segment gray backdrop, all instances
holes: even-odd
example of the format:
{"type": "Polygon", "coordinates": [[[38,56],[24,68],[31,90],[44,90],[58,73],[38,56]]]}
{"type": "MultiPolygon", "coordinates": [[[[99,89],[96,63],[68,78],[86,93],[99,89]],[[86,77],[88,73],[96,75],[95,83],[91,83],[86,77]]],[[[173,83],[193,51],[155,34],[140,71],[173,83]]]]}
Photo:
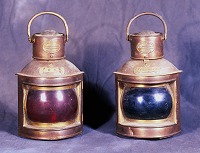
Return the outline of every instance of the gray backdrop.
{"type": "MultiPolygon", "coordinates": [[[[110,152],[132,152],[136,153],[147,152],[160,152],[164,153],[171,152],[179,152],[183,153],[194,152],[200,152],[200,104],[199,100],[200,96],[200,56],[200,2],[197,0],[153,0],[149,1],[141,0],[67,0],[50,1],[38,0],[0,0],[0,88],[0,153],[29,153],[46,152],[50,153],[81,152],[110,152]],[[27,24],[30,18],[35,14],[42,11],[54,11],[62,15],[66,20],[69,26],[69,41],[66,45],[66,58],[72,62],[81,70],[85,72],[84,97],[84,131],[83,135],[68,139],[57,141],[39,141],[17,137],[17,78],[15,74],[21,70],[31,59],[32,55],[32,46],[27,39],[27,24]],[[164,18],[168,26],[168,38],[165,42],[164,47],[165,58],[172,62],[174,65],[184,71],[181,75],[181,111],[182,133],[167,139],[159,140],[148,140],[124,138],[115,135],[115,120],[114,77],[113,72],[117,70],[130,56],[130,44],[125,38],[125,29],[128,22],[134,15],[145,11],[149,11],[159,13],[164,18]]],[[[46,29],[52,28],[60,32],[65,32],[62,23],[55,17],[47,15],[38,18],[33,22],[32,29],[32,33],[40,32],[46,29]]],[[[150,29],[156,31],[164,31],[161,22],[156,18],[147,16],[136,20],[131,27],[131,33],[136,32],[146,29],[150,29]]]]}

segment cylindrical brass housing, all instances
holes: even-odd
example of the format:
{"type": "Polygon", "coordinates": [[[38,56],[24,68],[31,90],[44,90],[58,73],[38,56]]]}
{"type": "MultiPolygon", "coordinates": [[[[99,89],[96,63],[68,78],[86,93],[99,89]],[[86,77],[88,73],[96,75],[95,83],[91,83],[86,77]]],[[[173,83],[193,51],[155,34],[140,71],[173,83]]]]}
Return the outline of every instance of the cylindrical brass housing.
{"type": "Polygon", "coordinates": [[[56,33],[55,31],[51,30],[46,30],[46,31],[40,34],[35,34],[32,36],[33,48],[33,58],[37,59],[50,60],[60,59],[64,58],[64,46],[65,42],[64,40],[65,38],[63,34],[56,33]]]}
{"type": "Polygon", "coordinates": [[[162,58],[163,56],[163,43],[162,34],[158,33],[151,33],[147,31],[148,32],[135,34],[133,35],[129,35],[129,39],[131,46],[131,58],[136,59],[155,59],[162,58]]]}
{"type": "Polygon", "coordinates": [[[167,37],[167,27],[165,21],[157,14],[149,12],[145,12],[135,16],[135,17],[131,19],[127,26],[127,39],[131,44],[131,59],[126,62],[115,74],[116,90],[117,118],[117,125],[116,130],[117,134],[130,137],[143,138],[165,138],[171,136],[180,132],[180,89],[179,76],[181,72],[175,66],[165,59],[163,57],[163,42],[167,37]],[[164,28],[164,34],[151,31],[147,31],[133,34],[129,34],[129,29],[131,24],[134,20],[143,15],[152,15],[158,17],[163,22],[164,28]]]}
{"type": "Polygon", "coordinates": [[[64,46],[68,39],[68,27],[66,22],[63,17],[56,13],[52,12],[41,12],[32,17],[28,25],[28,32],[29,40],[33,45],[33,60],[24,67],[21,72],[17,73],[18,77],[18,130],[19,136],[35,139],[48,140],[57,140],[72,137],[81,133],[82,133],[83,124],[82,117],[82,101],[83,79],[83,73],[72,63],[64,59],[64,46]],[[44,32],[35,34],[31,37],[30,34],[30,27],[33,19],[44,14],[55,15],[63,21],[66,29],[66,35],[58,33],[53,30],[45,30],[44,32]]]}

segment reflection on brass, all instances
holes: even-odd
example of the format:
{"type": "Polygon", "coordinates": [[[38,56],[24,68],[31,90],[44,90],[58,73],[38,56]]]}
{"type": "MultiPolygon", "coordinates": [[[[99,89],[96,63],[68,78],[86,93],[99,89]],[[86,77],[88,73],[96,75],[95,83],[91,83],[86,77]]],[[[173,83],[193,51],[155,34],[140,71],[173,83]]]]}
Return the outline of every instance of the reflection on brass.
{"type": "Polygon", "coordinates": [[[35,139],[48,140],[55,140],[67,138],[75,136],[82,133],[83,125],[82,102],[83,78],[83,73],[73,64],[67,60],[64,59],[64,49],[65,43],[68,39],[68,27],[66,22],[64,18],[60,15],[56,13],[52,12],[41,12],[32,17],[28,24],[28,34],[29,40],[33,45],[33,60],[24,67],[21,72],[17,73],[18,77],[18,132],[19,136],[35,139]],[[41,33],[36,33],[31,36],[30,31],[31,24],[36,17],[40,16],[45,14],[54,15],[62,20],[64,24],[66,33],[67,34],[59,33],[53,30],[46,30],[41,33]],[[41,98],[41,94],[36,94],[42,92],[51,93],[55,91],[66,90],[69,89],[74,96],[68,97],[68,92],[62,92],[63,96],[70,98],[75,98],[68,100],[58,100],[57,95],[55,99],[53,94],[50,94],[49,98],[51,102],[48,102],[47,105],[43,105],[41,98]],[[40,113],[41,110],[45,110],[48,114],[42,114],[42,116],[46,115],[44,120],[40,119],[41,114],[40,113]],[[73,106],[74,111],[69,111],[67,110],[73,106]],[[60,106],[66,106],[66,109],[62,110],[60,106]],[[70,115],[66,117],[67,116],[64,115],[67,111],[70,115]],[[29,118],[37,117],[34,121],[29,118]],[[32,96],[28,97],[31,92],[32,96]],[[60,119],[56,119],[59,115],[60,119]],[[27,116],[29,112],[31,115],[27,116]],[[57,111],[51,111],[55,109],[57,111]],[[39,110],[39,113],[36,111],[39,110]],[[36,98],[40,98],[39,100],[36,98]],[[32,110],[32,114],[30,113],[32,110]]]}
{"type": "MultiPolygon", "coordinates": [[[[135,17],[131,19],[127,26],[126,32],[127,36],[127,40],[130,41],[131,47],[131,59],[126,62],[115,74],[116,89],[117,121],[116,133],[120,135],[131,137],[142,138],[164,138],[169,137],[176,134],[180,132],[180,87],[179,76],[181,71],[176,68],[172,63],[163,58],[163,42],[167,37],[167,27],[165,22],[161,16],[157,14],[149,12],[145,12],[135,16],[135,17]],[[142,119],[130,118],[124,114],[126,110],[123,109],[124,104],[123,101],[123,97],[128,89],[140,88],[143,89],[147,88],[148,89],[159,88],[157,87],[166,88],[168,92],[171,97],[172,103],[172,107],[169,113],[165,118],[158,119],[159,117],[155,119],[142,119]],[[148,31],[141,32],[139,33],[129,34],[130,25],[135,19],[144,15],[152,15],[159,18],[162,22],[164,27],[164,34],[158,32],[148,31]]],[[[142,95],[143,93],[139,93],[142,95]]]]}
{"type": "Polygon", "coordinates": [[[25,84],[23,84],[23,89],[26,90],[31,90],[29,89],[38,90],[50,91],[59,90],[63,90],[76,88],[79,84],[75,84],[64,86],[55,86],[57,87],[49,86],[45,87],[47,86],[38,86],[30,85],[32,86],[25,84]]]}

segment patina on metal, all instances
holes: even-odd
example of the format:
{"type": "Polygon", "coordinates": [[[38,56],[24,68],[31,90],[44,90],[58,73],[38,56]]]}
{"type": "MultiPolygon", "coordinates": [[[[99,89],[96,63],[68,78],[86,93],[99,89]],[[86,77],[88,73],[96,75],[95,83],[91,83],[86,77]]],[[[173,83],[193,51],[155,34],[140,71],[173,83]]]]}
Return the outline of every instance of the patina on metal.
{"type": "Polygon", "coordinates": [[[68,41],[68,27],[64,18],[59,14],[52,12],[41,12],[32,17],[28,24],[28,38],[31,43],[33,43],[33,60],[24,67],[21,72],[17,73],[18,77],[18,130],[19,136],[35,139],[48,140],[54,140],[68,138],[82,133],[83,122],[82,119],[82,100],[83,78],[83,73],[73,64],[67,60],[64,59],[65,55],[64,47],[66,42],[68,41]],[[47,14],[53,15],[61,19],[65,25],[66,34],[58,33],[53,30],[46,30],[43,32],[35,34],[31,36],[30,32],[30,28],[33,21],[36,17],[47,14]]]}
{"type": "Polygon", "coordinates": [[[117,117],[117,126],[116,130],[117,134],[130,137],[143,138],[163,138],[171,136],[180,132],[180,89],[179,76],[181,72],[171,63],[167,60],[163,58],[163,41],[167,39],[167,25],[161,16],[157,14],[149,12],[145,12],[135,16],[135,17],[130,20],[127,26],[126,33],[127,40],[131,42],[131,59],[126,62],[115,74],[116,86],[117,117]],[[162,21],[164,28],[164,34],[158,32],[148,31],[144,31],[137,33],[129,34],[129,29],[132,22],[137,18],[144,15],[151,15],[157,17],[162,21]]]}

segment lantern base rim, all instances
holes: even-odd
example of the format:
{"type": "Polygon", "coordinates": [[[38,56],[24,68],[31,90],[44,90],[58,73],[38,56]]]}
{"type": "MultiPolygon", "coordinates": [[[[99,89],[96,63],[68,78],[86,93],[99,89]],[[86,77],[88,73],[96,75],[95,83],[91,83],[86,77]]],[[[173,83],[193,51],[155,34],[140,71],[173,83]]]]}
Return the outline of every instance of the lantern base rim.
{"type": "Polygon", "coordinates": [[[161,139],[170,137],[177,134],[181,132],[180,126],[179,124],[175,124],[171,126],[163,127],[137,127],[125,126],[118,124],[116,130],[117,135],[125,136],[126,137],[130,137],[146,139],[161,139]]]}
{"type": "Polygon", "coordinates": [[[29,139],[46,140],[59,140],[68,138],[73,137],[77,135],[82,134],[82,129],[83,129],[82,125],[74,127],[68,129],[58,130],[37,130],[31,129],[24,127],[20,130],[19,129],[18,134],[20,137],[31,138],[29,139]]]}

